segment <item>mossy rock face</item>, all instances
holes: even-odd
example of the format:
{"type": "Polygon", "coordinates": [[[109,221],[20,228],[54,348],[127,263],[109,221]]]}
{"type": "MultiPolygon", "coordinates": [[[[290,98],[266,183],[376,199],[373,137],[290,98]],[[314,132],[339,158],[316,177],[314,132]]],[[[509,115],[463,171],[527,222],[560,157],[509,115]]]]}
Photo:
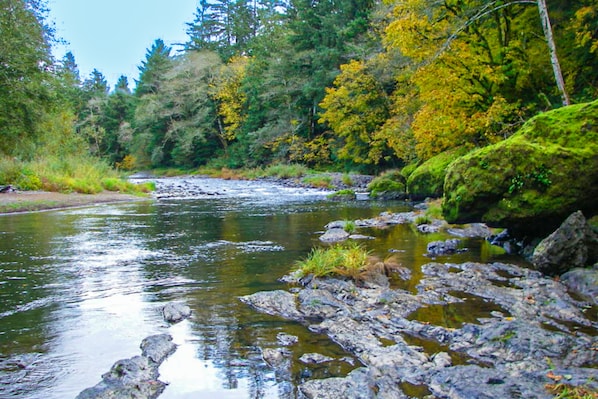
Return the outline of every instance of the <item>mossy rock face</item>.
{"type": "Polygon", "coordinates": [[[444,152],[428,160],[415,169],[409,176],[406,183],[408,195],[415,200],[420,200],[429,197],[437,198],[442,196],[447,167],[456,159],[468,152],[468,150],[463,148],[459,148],[444,152]]]}
{"type": "Polygon", "coordinates": [[[406,189],[405,178],[399,171],[391,170],[393,171],[388,171],[373,179],[367,187],[370,197],[383,200],[402,199],[407,198],[406,189]]]}
{"type": "Polygon", "coordinates": [[[443,214],[449,223],[461,223],[482,221],[491,225],[507,227],[517,235],[529,234],[539,236],[549,234],[572,212],[581,210],[587,215],[595,215],[598,210],[598,100],[590,103],[565,107],[541,114],[531,119],[515,134],[507,140],[472,152],[453,162],[448,168],[444,186],[443,214]]]}

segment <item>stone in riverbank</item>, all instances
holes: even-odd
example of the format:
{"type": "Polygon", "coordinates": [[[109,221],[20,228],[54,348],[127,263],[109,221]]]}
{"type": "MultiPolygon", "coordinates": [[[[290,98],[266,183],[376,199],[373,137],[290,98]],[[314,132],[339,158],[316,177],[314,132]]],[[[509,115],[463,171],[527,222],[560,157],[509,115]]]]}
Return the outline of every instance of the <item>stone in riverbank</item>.
{"type": "Polygon", "coordinates": [[[172,337],[166,333],[145,338],[141,343],[142,355],[127,359],[117,361],[112,367],[110,371],[102,375],[102,381],[93,387],[85,389],[75,399],[155,399],[165,390],[166,383],[158,380],[159,375],[158,368],[165,359],[176,350],[176,346],[172,341],[172,337]]]}
{"type": "Polygon", "coordinates": [[[454,399],[468,397],[503,398],[507,397],[552,398],[544,386],[553,382],[547,375],[550,369],[562,376],[567,375],[571,385],[590,384],[596,390],[598,383],[590,379],[598,365],[598,323],[589,320],[582,311],[585,304],[570,297],[565,286],[535,271],[501,263],[487,264],[472,263],[456,264],[430,263],[422,267],[422,277],[415,293],[376,284],[357,285],[351,280],[328,278],[308,280],[297,294],[288,293],[283,304],[278,300],[280,293],[259,293],[241,298],[243,302],[270,314],[287,315],[309,326],[312,331],[325,334],[355,356],[365,366],[351,372],[347,377],[307,381],[298,388],[308,398],[348,397],[353,398],[408,398],[409,387],[418,387],[438,397],[454,399]]]}

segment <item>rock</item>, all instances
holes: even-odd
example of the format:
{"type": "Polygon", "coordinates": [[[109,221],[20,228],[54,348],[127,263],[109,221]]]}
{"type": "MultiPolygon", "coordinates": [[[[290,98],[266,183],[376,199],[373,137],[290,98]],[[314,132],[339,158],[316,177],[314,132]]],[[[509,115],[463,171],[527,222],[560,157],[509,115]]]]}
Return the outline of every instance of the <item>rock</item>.
{"type": "Polygon", "coordinates": [[[158,380],[159,375],[158,368],[165,359],[176,350],[176,346],[172,341],[172,337],[166,333],[148,337],[141,342],[142,355],[117,361],[108,372],[102,375],[102,381],[90,388],[84,390],[75,398],[80,399],[153,399],[158,397],[164,390],[167,384],[158,380]]]}
{"type": "Polygon", "coordinates": [[[426,234],[435,233],[440,231],[440,227],[439,225],[429,224],[421,224],[417,226],[417,230],[421,233],[426,234]]]}
{"type": "Polygon", "coordinates": [[[456,252],[461,241],[457,239],[449,239],[445,241],[435,241],[428,243],[427,248],[427,253],[431,256],[435,256],[452,254],[456,252]]]}
{"type": "Polygon", "coordinates": [[[561,274],[577,267],[584,267],[597,261],[598,249],[598,237],[587,223],[583,213],[579,211],[570,215],[562,224],[559,228],[539,243],[534,250],[531,261],[535,268],[544,273],[552,275],[561,274]]]}
{"type": "Polygon", "coordinates": [[[330,243],[343,241],[347,239],[347,238],[351,235],[343,229],[341,228],[332,228],[328,230],[321,236],[319,237],[320,241],[330,243]]]}
{"type": "Polygon", "coordinates": [[[143,340],[140,346],[142,350],[142,355],[146,357],[158,365],[159,365],[171,354],[176,350],[177,346],[172,341],[172,337],[168,334],[159,334],[157,335],[149,336],[143,340]]]}
{"type": "Polygon", "coordinates": [[[560,281],[567,286],[569,290],[578,295],[585,300],[594,304],[594,305],[598,305],[598,265],[596,265],[591,269],[579,268],[568,271],[560,277],[560,281]]]}
{"type": "Polygon", "coordinates": [[[262,350],[262,356],[265,362],[269,365],[274,368],[279,368],[285,365],[286,361],[287,363],[291,354],[291,353],[288,349],[284,348],[267,348],[262,350]]]}
{"type": "Polygon", "coordinates": [[[336,399],[340,398],[347,399],[372,399],[377,396],[371,386],[369,385],[370,379],[367,374],[367,370],[362,368],[352,371],[347,377],[341,378],[330,378],[319,380],[311,380],[306,382],[299,386],[299,390],[303,397],[309,399],[336,399]]]}
{"type": "Polygon", "coordinates": [[[162,309],[164,320],[171,323],[177,323],[189,317],[192,312],[189,306],[179,303],[168,303],[162,309]]]}
{"type": "Polygon", "coordinates": [[[540,114],[526,122],[519,131],[504,141],[470,152],[449,165],[445,179],[443,213],[448,223],[465,223],[481,221],[491,226],[507,227],[515,237],[543,237],[554,231],[563,220],[574,211],[581,210],[587,215],[593,215],[598,213],[598,135],[598,101],[564,107],[540,114]]]}
{"type": "Polygon", "coordinates": [[[330,362],[336,359],[334,359],[334,358],[317,353],[307,353],[302,355],[299,359],[302,363],[309,364],[320,364],[330,362]]]}
{"type": "MultiPolygon", "coordinates": [[[[310,331],[327,336],[351,354],[361,366],[346,377],[307,381],[299,386],[300,398],[411,398],[413,386],[427,391],[426,395],[447,398],[506,398],[510,397],[551,398],[544,386],[552,381],[545,376],[549,365],[571,377],[570,382],[576,386],[590,382],[590,388],[598,384],[588,379],[598,365],[598,323],[590,320],[583,310],[583,304],[569,296],[565,285],[534,270],[502,263],[484,264],[470,262],[461,264],[429,263],[421,267],[421,278],[414,292],[336,278],[314,278],[302,288],[297,288],[301,310],[292,319],[309,326],[310,331]],[[415,310],[428,307],[421,320],[411,318],[415,310]],[[445,320],[456,317],[461,323],[445,325],[445,320]]],[[[278,357],[283,362],[284,370],[289,370],[289,359],[282,351],[278,357]]],[[[279,310],[273,314],[285,313],[279,310]]]]}
{"type": "Polygon", "coordinates": [[[454,227],[447,229],[447,232],[452,235],[463,238],[488,238],[492,236],[492,232],[488,226],[482,223],[473,223],[464,227],[454,227]]]}
{"type": "Polygon", "coordinates": [[[367,187],[370,197],[382,200],[394,200],[407,198],[405,182],[405,178],[400,171],[394,170],[384,172],[384,173],[376,177],[369,183],[367,187]]]}
{"type": "Polygon", "coordinates": [[[250,295],[244,296],[239,298],[242,302],[247,304],[262,312],[267,314],[280,316],[287,319],[296,320],[302,320],[305,316],[297,310],[296,299],[294,295],[288,292],[280,290],[276,291],[264,292],[260,292],[250,295]]]}
{"type": "Polygon", "coordinates": [[[277,340],[281,345],[286,346],[290,346],[296,344],[299,340],[300,339],[296,336],[292,335],[281,332],[280,331],[277,335],[277,340]]]}
{"type": "Polygon", "coordinates": [[[406,183],[409,198],[413,200],[421,200],[430,197],[437,198],[442,196],[445,177],[448,165],[461,156],[465,154],[468,150],[464,148],[458,148],[444,152],[429,159],[417,167],[409,176],[406,183]]]}

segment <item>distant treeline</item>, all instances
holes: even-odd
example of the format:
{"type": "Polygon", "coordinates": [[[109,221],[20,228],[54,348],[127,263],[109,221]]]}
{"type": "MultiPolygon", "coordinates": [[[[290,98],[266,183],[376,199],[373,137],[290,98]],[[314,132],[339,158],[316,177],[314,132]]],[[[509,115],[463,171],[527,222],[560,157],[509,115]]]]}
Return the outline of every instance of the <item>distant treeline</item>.
{"type": "Polygon", "coordinates": [[[450,0],[435,3],[425,0],[287,0],[200,0],[195,15],[189,15],[188,41],[175,50],[157,38],[140,64],[133,91],[126,75],[110,90],[103,74],[96,69],[86,78],[80,77],[75,56],[69,52],[60,60],[52,59],[51,46],[56,37],[47,19],[45,0],[0,0],[0,157],[27,160],[46,154],[86,151],[121,169],[160,167],[254,167],[277,163],[297,163],[316,168],[373,172],[421,161],[454,147],[480,147],[509,137],[530,115],[568,103],[596,99],[598,92],[598,5],[595,0],[565,1],[558,0],[536,1],[450,0]],[[563,85],[557,85],[560,68],[563,85]]]}

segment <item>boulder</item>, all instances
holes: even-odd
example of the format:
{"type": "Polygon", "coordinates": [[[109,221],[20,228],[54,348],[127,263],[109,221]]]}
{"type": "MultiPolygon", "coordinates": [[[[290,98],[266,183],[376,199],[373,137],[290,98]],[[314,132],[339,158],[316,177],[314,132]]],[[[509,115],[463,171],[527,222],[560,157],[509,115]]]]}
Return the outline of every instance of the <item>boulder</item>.
{"type": "Polygon", "coordinates": [[[172,323],[177,323],[189,317],[192,313],[190,307],[186,305],[179,303],[169,303],[164,306],[162,310],[165,321],[172,323]]]}
{"type": "Polygon", "coordinates": [[[481,221],[493,226],[507,227],[514,236],[545,236],[556,229],[563,219],[576,210],[581,210],[589,216],[598,213],[598,113],[598,100],[590,103],[567,106],[538,115],[530,120],[515,134],[502,142],[470,152],[449,165],[444,186],[443,213],[448,223],[465,223],[481,221]]]}
{"type": "Polygon", "coordinates": [[[534,250],[531,261],[535,268],[544,273],[551,275],[555,275],[564,273],[574,268],[584,267],[597,261],[598,251],[598,237],[592,230],[581,211],[577,211],[569,216],[561,225],[559,228],[539,243],[534,250]]]}
{"type": "Polygon", "coordinates": [[[421,200],[429,197],[436,198],[441,197],[443,193],[443,187],[448,165],[461,156],[465,154],[469,150],[462,148],[458,148],[444,152],[429,159],[416,168],[409,176],[406,183],[408,195],[413,200],[421,200]]]}

